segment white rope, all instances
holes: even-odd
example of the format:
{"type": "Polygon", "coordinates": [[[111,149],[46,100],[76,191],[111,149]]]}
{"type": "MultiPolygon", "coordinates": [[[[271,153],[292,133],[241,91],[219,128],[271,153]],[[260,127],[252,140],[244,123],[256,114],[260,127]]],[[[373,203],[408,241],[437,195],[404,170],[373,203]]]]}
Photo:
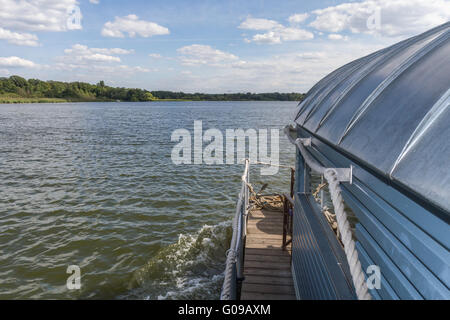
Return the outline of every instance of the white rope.
{"type": "Polygon", "coordinates": [[[371,300],[372,298],[368,290],[364,275],[352,235],[352,232],[344,208],[344,204],[342,196],[342,192],[337,175],[336,169],[330,168],[326,168],[320,165],[308,152],[301,139],[294,140],[289,134],[289,128],[285,127],[285,133],[290,141],[298,147],[303,158],[308,166],[316,173],[323,174],[328,183],[337,223],[338,228],[344,248],[344,250],[357,296],[359,300],[371,300]]]}

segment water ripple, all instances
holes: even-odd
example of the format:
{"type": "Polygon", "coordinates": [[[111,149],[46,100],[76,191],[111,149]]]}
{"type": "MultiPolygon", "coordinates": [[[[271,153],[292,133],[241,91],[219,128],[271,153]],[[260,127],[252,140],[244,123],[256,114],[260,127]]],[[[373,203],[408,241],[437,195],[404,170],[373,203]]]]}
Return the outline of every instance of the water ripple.
{"type": "MultiPolygon", "coordinates": [[[[220,290],[225,254],[229,241],[231,220],[239,187],[242,165],[204,166],[175,166],[169,158],[174,143],[169,140],[172,131],[180,128],[193,129],[194,120],[203,119],[203,128],[233,129],[238,128],[281,128],[290,121],[296,107],[296,103],[240,103],[165,102],[161,103],[99,103],[48,105],[0,105],[0,276],[1,280],[0,299],[96,299],[115,298],[138,299],[217,298],[220,290]],[[82,277],[82,289],[71,291],[66,288],[68,265],[80,265],[82,277]]],[[[256,186],[268,181],[270,191],[287,190],[288,171],[272,177],[263,177],[253,168],[252,181],[256,186]]],[[[281,137],[281,162],[287,164],[293,164],[293,148],[281,137]]]]}

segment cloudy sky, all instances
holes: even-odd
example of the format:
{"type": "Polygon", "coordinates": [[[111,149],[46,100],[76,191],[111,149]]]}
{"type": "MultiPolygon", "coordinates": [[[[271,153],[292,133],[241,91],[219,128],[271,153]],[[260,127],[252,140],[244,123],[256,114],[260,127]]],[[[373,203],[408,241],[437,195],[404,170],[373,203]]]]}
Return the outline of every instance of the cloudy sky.
{"type": "Polygon", "coordinates": [[[0,0],[0,76],[19,75],[24,77],[49,80],[97,82],[103,80],[109,85],[161,90],[216,93],[223,92],[305,92],[320,78],[345,63],[450,20],[450,0],[374,0],[352,1],[284,0],[129,0],[0,0]]]}

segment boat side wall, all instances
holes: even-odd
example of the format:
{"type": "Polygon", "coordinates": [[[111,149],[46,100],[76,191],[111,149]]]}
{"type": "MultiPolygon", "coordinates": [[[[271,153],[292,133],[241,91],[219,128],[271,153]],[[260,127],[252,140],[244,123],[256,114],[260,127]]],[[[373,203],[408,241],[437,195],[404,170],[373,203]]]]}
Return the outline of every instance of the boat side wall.
{"type": "MultiPolygon", "coordinates": [[[[442,217],[448,216],[448,212],[439,213],[389,184],[389,181],[378,176],[363,164],[355,162],[302,127],[298,127],[298,137],[312,137],[312,146],[308,149],[313,157],[327,167],[353,167],[353,184],[342,183],[344,201],[355,215],[358,221],[355,228],[358,254],[367,278],[375,285],[376,269],[380,271],[380,287],[370,289],[373,299],[450,299],[449,287],[450,283],[449,225],[442,217]]],[[[350,298],[345,292],[342,279],[349,281],[348,270],[344,267],[341,272],[333,271],[332,261],[325,262],[324,257],[328,256],[326,247],[335,247],[329,237],[327,246],[321,246],[317,244],[319,232],[312,225],[321,225],[320,216],[311,214],[320,210],[310,195],[309,184],[306,180],[309,173],[297,151],[297,176],[295,202],[293,245],[292,251],[296,290],[300,299],[346,299],[350,298]],[[341,281],[341,286],[336,286],[335,281],[341,281]]],[[[336,262],[340,259],[337,253],[336,262]]]]}

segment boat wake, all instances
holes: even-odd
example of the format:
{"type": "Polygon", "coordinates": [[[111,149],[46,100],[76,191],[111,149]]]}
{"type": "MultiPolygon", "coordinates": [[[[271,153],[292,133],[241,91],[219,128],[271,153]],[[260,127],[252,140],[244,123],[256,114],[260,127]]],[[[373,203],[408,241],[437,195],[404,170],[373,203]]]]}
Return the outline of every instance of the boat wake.
{"type": "Polygon", "coordinates": [[[226,256],[232,233],[230,220],[213,226],[206,225],[194,234],[180,234],[177,242],[162,249],[144,266],[135,272],[130,284],[130,289],[126,296],[118,298],[136,299],[219,299],[220,291],[222,285],[226,256]]]}

